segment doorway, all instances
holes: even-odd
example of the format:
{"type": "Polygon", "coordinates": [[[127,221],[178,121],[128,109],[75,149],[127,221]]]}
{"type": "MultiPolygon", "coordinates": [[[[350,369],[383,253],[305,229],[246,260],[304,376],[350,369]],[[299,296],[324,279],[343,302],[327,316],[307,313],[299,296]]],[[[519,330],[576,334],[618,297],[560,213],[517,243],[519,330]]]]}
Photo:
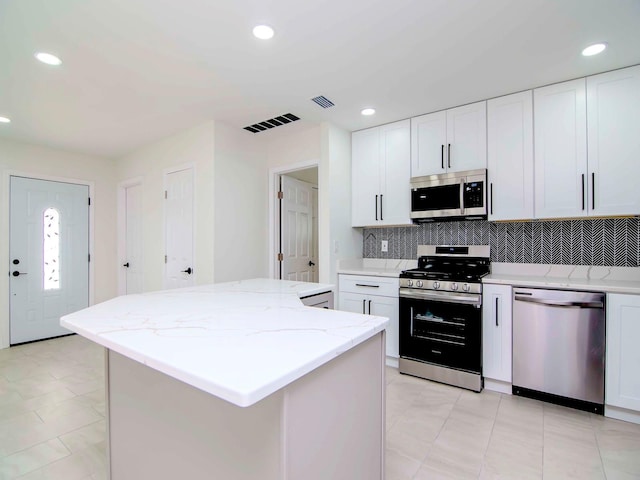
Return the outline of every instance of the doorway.
{"type": "Polygon", "coordinates": [[[181,167],[183,168],[165,172],[164,180],[165,190],[165,288],[176,288],[193,286],[195,282],[194,259],[194,167],[181,167]]]}
{"type": "Polygon", "coordinates": [[[90,205],[89,186],[85,185],[17,176],[10,176],[10,208],[9,229],[10,278],[9,283],[10,341],[11,345],[60,336],[73,333],[59,325],[60,317],[87,307],[89,303],[89,213],[90,205]]]}
{"type": "Polygon", "coordinates": [[[319,275],[318,260],[318,168],[316,166],[280,174],[277,179],[278,187],[276,217],[276,262],[275,277],[284,280],[311,282],[318,282],[319,275]]]}
{"type": "Polygon", "coordinates": [[[143,280],[144,276],[143,261],[143,185],[141,179],[133,179],[120,184],[118,198],[118,252],[119,264],[118,287],[119,294],[134,294],[143,292],[143,280]]]}

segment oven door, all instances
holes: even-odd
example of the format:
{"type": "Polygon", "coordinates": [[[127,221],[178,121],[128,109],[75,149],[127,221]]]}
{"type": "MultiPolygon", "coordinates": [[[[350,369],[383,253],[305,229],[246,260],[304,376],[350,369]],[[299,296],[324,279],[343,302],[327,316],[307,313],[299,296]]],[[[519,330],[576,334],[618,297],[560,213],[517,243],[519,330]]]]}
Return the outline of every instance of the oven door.
{"type": "Polygon", "coordinates": [[[481,295],[449,295],[444,292],[435,292],[431,294],[417,294],[410,298],[405,296],[400,298],[400,317],[399,321],[400,333],[400,357],[425,362],[480,374],[482,366],[481,343],[481,295]],[[426,295],[430,298],[419,298],[426,295]]]}

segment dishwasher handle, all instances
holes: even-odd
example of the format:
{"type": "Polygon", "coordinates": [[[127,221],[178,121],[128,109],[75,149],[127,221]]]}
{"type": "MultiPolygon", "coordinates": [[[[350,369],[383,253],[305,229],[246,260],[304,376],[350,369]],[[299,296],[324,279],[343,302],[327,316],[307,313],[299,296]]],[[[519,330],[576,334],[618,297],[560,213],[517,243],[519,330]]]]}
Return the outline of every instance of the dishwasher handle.
{"type": "Polygon", "coordinates": [[[518,296],[518,292],[515,292],[514,299],[516,301],[520,301],[524,302],[544,305],[548,306],[570,308],[587,308],[604,309],[604,303],[596,301],[597,302],[582,302],[562,301],[550,300],[532,297],[518,296]]]}

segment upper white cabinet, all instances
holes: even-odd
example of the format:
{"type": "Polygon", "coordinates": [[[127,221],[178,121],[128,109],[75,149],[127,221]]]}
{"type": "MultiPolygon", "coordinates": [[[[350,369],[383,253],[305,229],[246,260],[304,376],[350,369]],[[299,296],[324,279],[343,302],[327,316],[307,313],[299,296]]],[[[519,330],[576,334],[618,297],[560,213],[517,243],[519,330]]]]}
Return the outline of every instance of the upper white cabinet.
{"type": "Polygon", "coordinates": [[[640,342],[640,295],[607,294],[606,331],[606,374],[605,397],[605,415],[624,420],[640,423],[640,376],[638,372],[640,364],[640,350],[638,346],[640,342]]]}
{"type": "Polygon", "coordinates": [[[411,176],[416,177],[435,174],[487,168],[486,147],[486,101],[476,103],[417,117],[411,119],[411,176]]]}
{"type": "Polygon", "coordinates": [[[402,121],[352,133],[352,227],[395,225],[411,225],[410,211],[410,120],[402,121]]]}
{"type": "Polygon", "coordinates": [[[633,215],[640,214],[640,194],[638,190],[638,179],[640,175],[640,65],[598,75],[587,77],[587,111],[588,127],[587,131],[590,197],[588,201],[592,215],[633,215]]]}
{"type": "Polygon", "coordinates": [[[489,220],[516,220],[533,218],[533,114],[532,91],[527,91],[493,99],[487,102],[488,140],[489,220]]]}
{"type": "Polygon", "coordinates": [[[553,85],[534,90],[535,170],[535,218],[546,218],[579,217],[589,214],[591,206],[588,201],[590,186],[587,165],[587,123],[586,100],[586,81],[585,78],[553,85]]]}

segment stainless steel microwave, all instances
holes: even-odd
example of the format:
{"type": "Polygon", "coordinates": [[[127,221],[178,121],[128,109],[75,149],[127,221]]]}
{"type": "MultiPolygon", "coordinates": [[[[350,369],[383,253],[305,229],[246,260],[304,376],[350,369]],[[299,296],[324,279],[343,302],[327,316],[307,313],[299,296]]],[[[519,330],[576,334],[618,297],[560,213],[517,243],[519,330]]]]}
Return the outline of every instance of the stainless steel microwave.
{"type": "Polygon", "coordinates": [[[487,219],[487,169],[475,170],[418,177],[411,178],[411,217],[414,222],[440,221],[462,219],[487,219]]]}

